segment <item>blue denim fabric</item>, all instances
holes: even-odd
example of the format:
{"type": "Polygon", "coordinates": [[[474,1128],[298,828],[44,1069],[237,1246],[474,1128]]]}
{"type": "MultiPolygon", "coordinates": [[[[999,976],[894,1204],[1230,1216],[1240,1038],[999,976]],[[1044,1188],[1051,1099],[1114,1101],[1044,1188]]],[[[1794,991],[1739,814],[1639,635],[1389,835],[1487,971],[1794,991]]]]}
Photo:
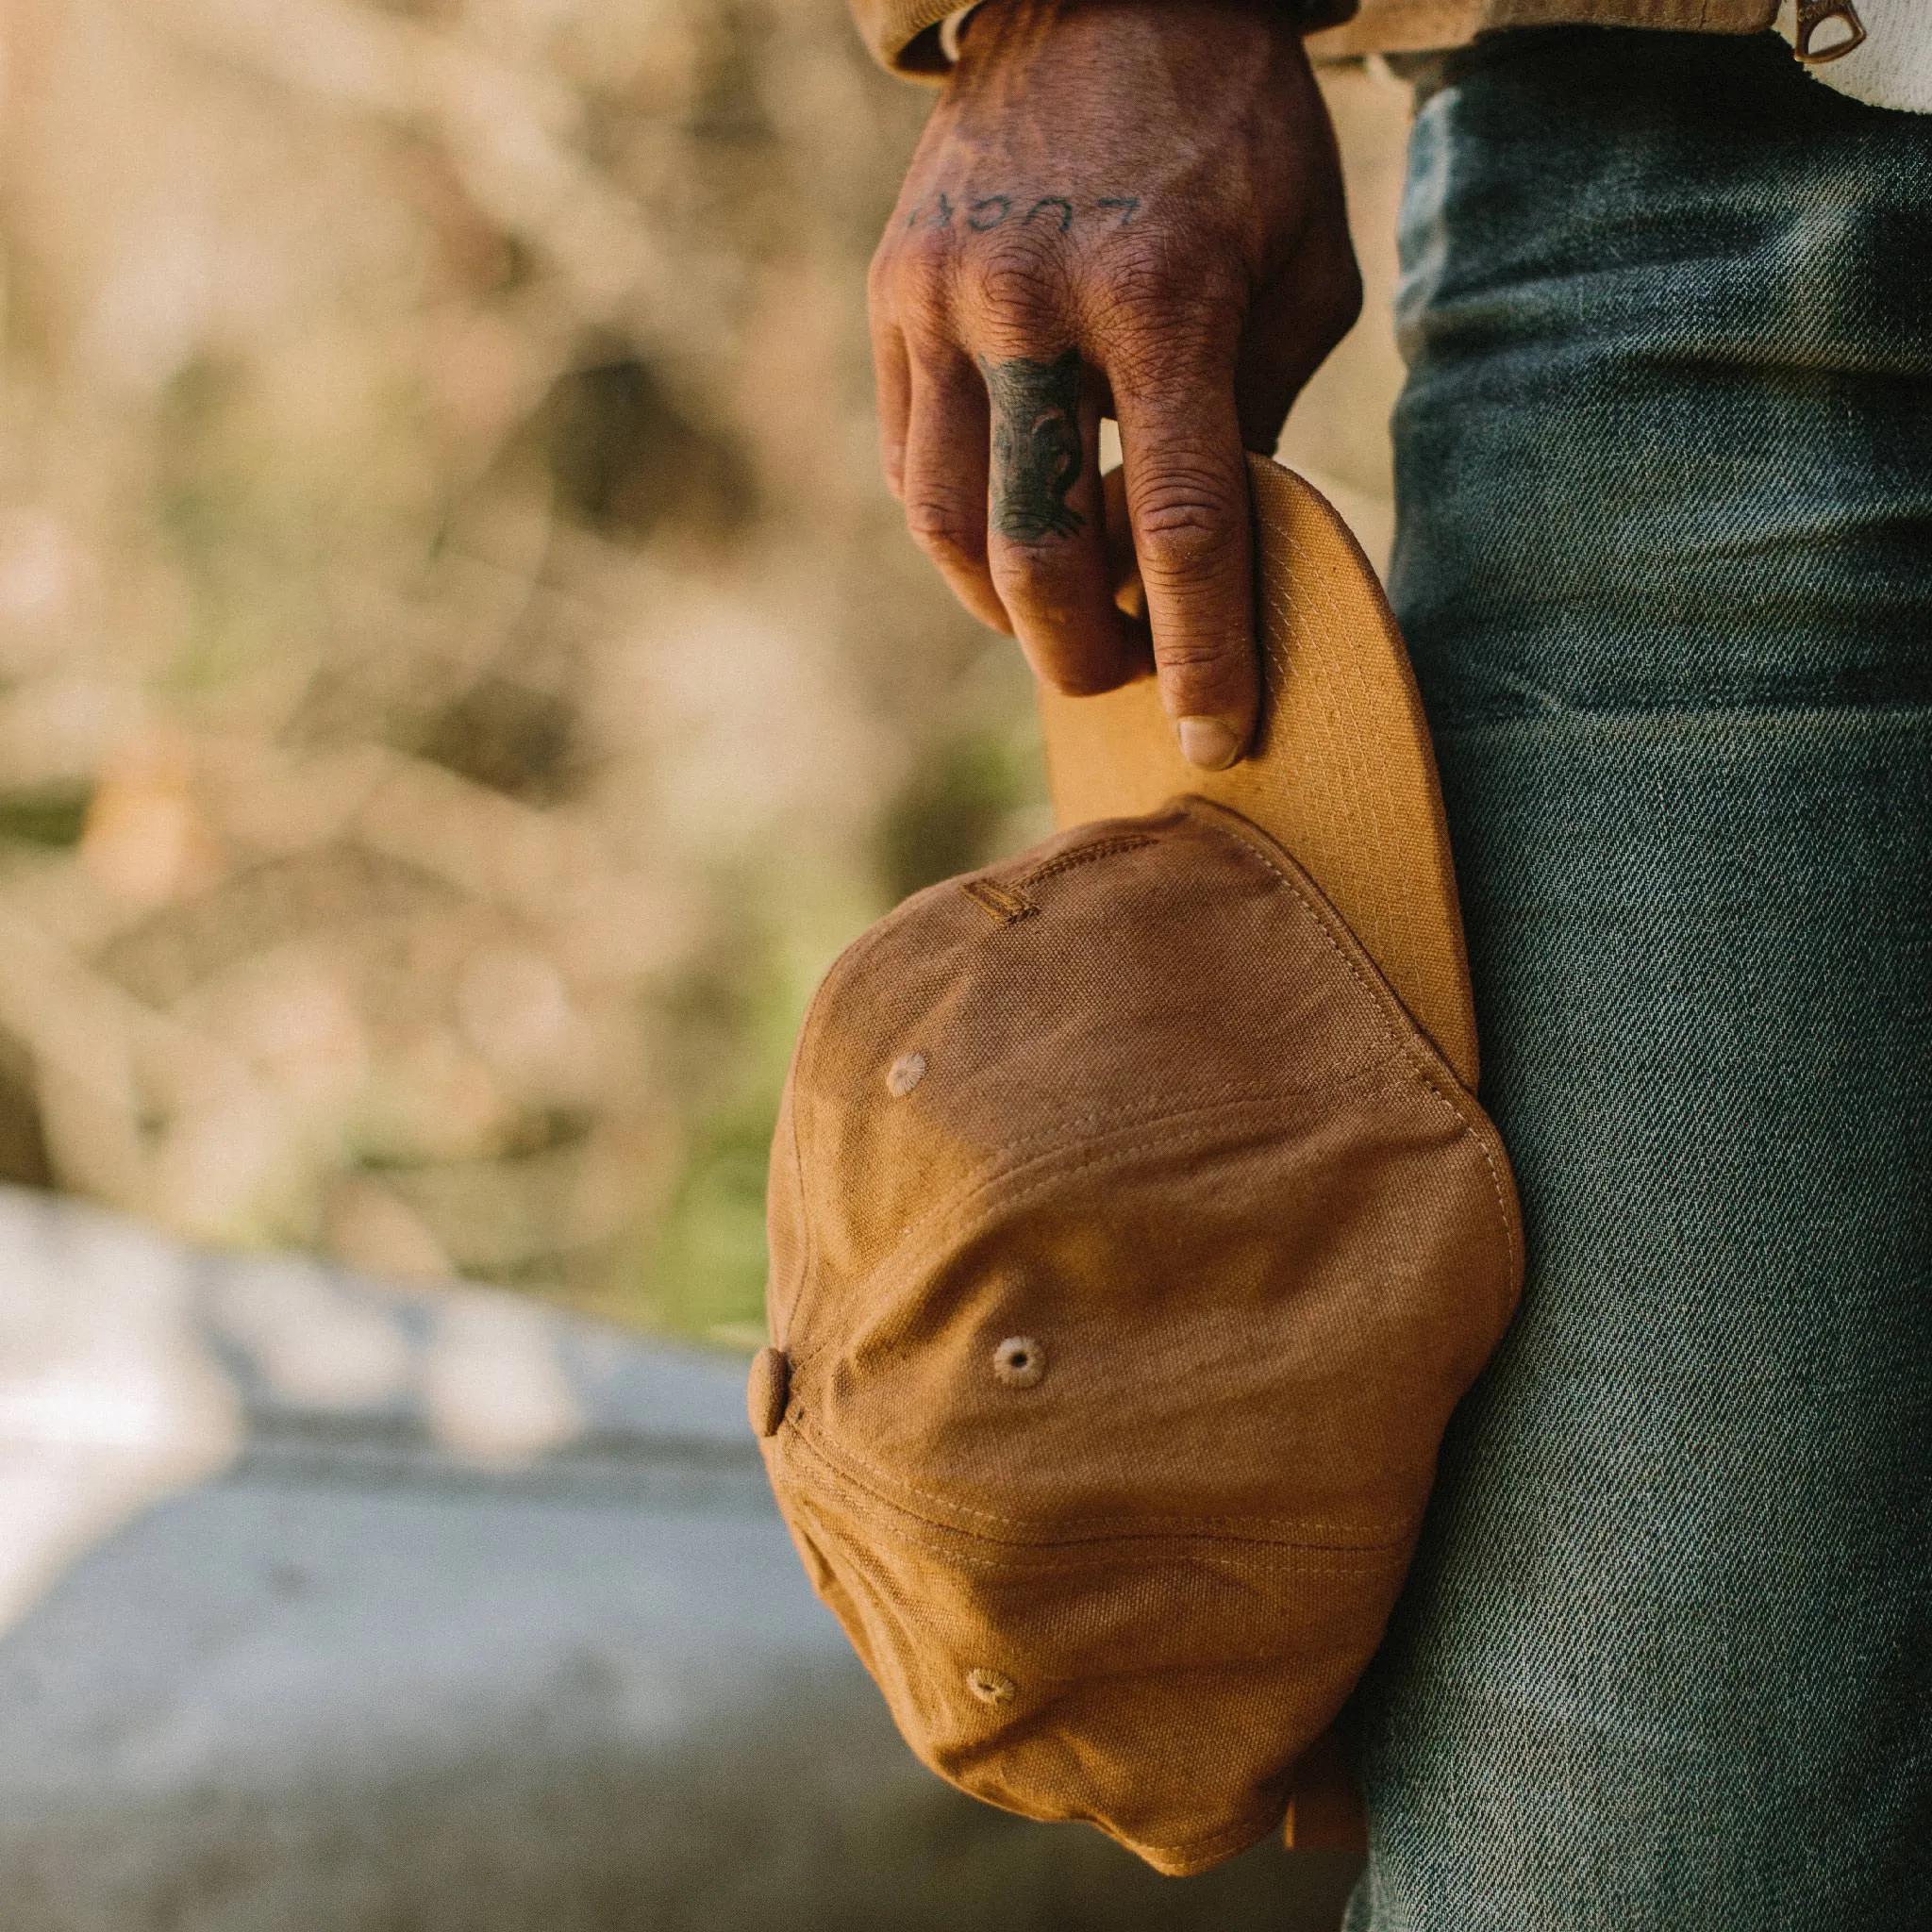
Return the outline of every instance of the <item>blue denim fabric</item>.
{"type": "Polygon", "coordinates": [[[1450,72],[1418,116],[1404,217],[1400,328],[1411,374],[1397,417],[1399,525],[1392,586],[1438,739],[1485,1041],[1484,1097],[1512,1148],[1531,1257],[1521,1318],[1455,1424],[1412,1583],[1353,1715],[1373,1843],[1349,1932],[1892,1932],[1932,1924],[1932,120],[1865,108],[1809,82],[1775,41],[1567,28],[1494,36],[1450,72]]]}

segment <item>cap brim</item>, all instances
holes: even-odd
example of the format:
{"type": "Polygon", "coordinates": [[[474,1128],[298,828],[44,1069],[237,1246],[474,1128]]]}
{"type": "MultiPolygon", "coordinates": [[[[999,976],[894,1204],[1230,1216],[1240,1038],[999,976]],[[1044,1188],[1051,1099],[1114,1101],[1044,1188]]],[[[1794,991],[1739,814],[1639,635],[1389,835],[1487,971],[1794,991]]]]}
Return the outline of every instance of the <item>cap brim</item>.
{"type": "Polygon", "coordinates": [[[1150,812],[1177,794],[1195,793],[1241,813],[1288,850],[1319,885],[1412,1016],[1471,1091],[1477,1085],[1478,1053],[1465,945],[1433,748],[1406,648],[1376,576],[1339,513],[1309,483],[1270,460],[1251,456],[1262,690],[1260,725],[1246,758],[1224,773],[1205,772],[1184,761],[1151,676],[1097,697],[1070,698],[1042,690],[1041,707],[1054,811],[1060,826],[1150,812]]]}

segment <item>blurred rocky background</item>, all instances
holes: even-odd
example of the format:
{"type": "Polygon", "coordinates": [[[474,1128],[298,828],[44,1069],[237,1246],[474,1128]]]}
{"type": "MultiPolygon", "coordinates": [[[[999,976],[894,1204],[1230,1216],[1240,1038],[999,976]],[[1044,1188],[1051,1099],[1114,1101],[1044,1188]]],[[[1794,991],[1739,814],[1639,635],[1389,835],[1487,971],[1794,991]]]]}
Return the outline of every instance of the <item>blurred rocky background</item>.
{"type": "MultiPolygon", "coordinates": [[[[761,1307],[764,1149],[789,1041],[809,987],[838,946],[907,891],[1037,836],[1046,825],[1027,690],[1014,653],[957,612],[906,539],[876,473],[862,273],[928,97],[871,69],[833,0],[0,0],[0,1180],[80,1193],[204,1242],[307,1250],[390,1277],[469,1276],[727,1345],[755,1340],[761,1307]]],[[[1371,313],[1296,414],[1285,453],[1329,488],[1375,554],[1388,543],[1389,255],[1407,95],[1358,67],[1331,74],[1371,288],[1371,313]]]]}

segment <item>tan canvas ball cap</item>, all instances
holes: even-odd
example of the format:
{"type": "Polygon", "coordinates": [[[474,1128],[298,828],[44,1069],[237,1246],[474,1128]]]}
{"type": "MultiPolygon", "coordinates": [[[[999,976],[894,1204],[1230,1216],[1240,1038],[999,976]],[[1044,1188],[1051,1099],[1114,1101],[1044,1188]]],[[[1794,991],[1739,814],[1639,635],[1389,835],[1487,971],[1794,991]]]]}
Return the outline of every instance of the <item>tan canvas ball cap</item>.
{"type": "MultiPolygon", "coordinates": [[[[1520,1225],[1504,1150],[1457,1067],[1415,1020],[1431,982],[1415,977],[1403,996],[1308,870],[1254,817],[1199,795],[1063,832],[1029,853],[912,897],[846,951],[821,987],[798,1041],[774,1150],[769,1205],[772,1344],[754,1366],[750,1403],[774,1491],[818,1591],[839,1616],[915,1752],[964,1790],[1029,1817],[1090,1820],[1167,1873],[1203,1870],[1279,1825],[1299,1760],[1324,1730],[1378,1642],[1414,1543],[1444,1423],[1507,1322],[1521,1280],[1520,1225]]],[[[1273,688],[1263,760],[1308,762],[1273,688]]],[[[1262,580],[1294,595],[1264,506],[1262,580]]],[[[1433,1029],[1452,1032],[1454,1002],[1428,1010],[1433,1029]]],[[[1356,768],[1388,771],[1369,743],[1356,768]]]]}

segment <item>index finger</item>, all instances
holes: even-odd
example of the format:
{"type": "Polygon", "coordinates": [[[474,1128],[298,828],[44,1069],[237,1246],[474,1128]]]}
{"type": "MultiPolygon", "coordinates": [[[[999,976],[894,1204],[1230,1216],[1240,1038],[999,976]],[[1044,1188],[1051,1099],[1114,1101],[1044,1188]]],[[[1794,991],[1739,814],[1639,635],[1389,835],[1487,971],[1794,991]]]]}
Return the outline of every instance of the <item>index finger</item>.
{"type": "Polygon", "coordinates": [[[903,501],[906,455],[911,402],[910,361],[905,339],[897,321],[874,291],[869,308],[882,465],[892,494],[903,501]]]}
{"type": "Polygon", "coordinates": [[[1163,708],[1174,724],[1184,758],[1197,766],[1220,770],[1239,759],[1253,736],[1258,709],[1259,682],[1254,629],[1252,541],[1245,459],[1230,371],[1223,380],[1205,375],[1168,386],[1158,398],[1114,378],[1114,397],[1123,448],[1126,503],[1145,597],[1163,708]]]}

